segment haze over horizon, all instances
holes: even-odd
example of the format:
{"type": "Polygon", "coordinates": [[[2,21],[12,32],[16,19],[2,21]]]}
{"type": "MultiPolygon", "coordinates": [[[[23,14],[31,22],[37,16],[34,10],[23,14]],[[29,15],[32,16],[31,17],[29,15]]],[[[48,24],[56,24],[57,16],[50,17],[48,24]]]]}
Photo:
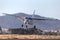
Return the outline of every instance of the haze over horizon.
{"type": "Polygon", "coordinates": [[[28,14],[33,14],[34,9],[36,12],[35,14],[42,16],[47,17],[53,18],[60,19],[60,0],[0,0],[0,16],[4,15],[1,13],[13,14],[21,12],[28,14]]]}

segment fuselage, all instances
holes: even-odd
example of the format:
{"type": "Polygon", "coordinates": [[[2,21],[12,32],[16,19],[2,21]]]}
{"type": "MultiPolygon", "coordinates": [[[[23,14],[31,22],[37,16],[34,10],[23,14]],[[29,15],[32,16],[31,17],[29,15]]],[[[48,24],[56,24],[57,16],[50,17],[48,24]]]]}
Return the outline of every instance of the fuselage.
{"type": "Polygon", "coordinates": [[[26,17],[24,20],[24,24],[28,24],[32,25],[33,24],[33,20],[30,18],[26,17]]]}

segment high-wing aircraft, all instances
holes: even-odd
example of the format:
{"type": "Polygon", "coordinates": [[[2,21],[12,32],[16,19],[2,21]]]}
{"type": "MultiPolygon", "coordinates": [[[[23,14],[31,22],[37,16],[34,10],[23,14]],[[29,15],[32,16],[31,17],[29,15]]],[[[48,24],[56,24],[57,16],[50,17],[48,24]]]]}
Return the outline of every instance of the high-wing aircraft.
{"type": "Polygon", "coordinates": [[[35,11],[34,9],[33,15],[31,17],[27,17],[15,16],[19,19],[23,19],[22,20],[24,23],[25,24],[33,25],[34,20],[49,20],[47,19],[43,19],[35,18],[35,11]]]}
{"type": "MultiPolygon", "coordinates": [[[[32,17],[24,17],[18,16],[14,16],[15,17],[22,20],[26,26],[27,25],[30,24],[28,25],[33,25],[35,19],[36,20],[50,20],[48,19],[42,19],[33,17],[36,16],[35,15],[35,9],[32,16],[32,17]]],[[[3,14],[11,16],[13,16],[13,15],[3,13],[3,14]]]]}

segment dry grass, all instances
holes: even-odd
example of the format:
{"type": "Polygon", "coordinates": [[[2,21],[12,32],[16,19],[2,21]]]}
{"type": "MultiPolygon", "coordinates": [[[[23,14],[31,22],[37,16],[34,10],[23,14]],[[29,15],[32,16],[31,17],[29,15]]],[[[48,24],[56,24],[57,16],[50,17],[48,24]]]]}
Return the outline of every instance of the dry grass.
{"type": "Polygon", "coordinates": [[[22,39],[60,39],[60,38],[59,34],[58,36],[50,35],[52,36],[46,35],[24,35],[12,34],[0,34],[0,39],[15,39],[13,38],[22,39]]]}

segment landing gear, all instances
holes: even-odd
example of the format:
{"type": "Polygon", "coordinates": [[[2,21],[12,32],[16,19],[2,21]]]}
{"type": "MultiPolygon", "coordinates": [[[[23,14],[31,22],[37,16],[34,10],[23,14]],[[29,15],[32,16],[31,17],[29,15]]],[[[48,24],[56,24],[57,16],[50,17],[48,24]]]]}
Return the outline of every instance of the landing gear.
{"type": "Polygon", "coordinates": [[[23,29],[23,24],[21,25],[22,27],[23,29]]]}
{"type": "MultiPolygon", "coordinates": [[[[22,23],[21,27],[23,28],[25,25],[25,28],[28,28],[27,24],[23,25],[22,23]]],[[[36,29],[37,29],[35,24],[34,26],[33,24],[33,28],[36,29]]]]}
{"type": "Polygon", "coordinates": [[[26,27],[27,28],[28,28],[27,24],[26,27]]]}
{"type": "Polygon", "coordinates": [[[36,29],[36,25],[34,25],[34,29],[36,29]]]}
{"type": "Polygon", "coordinates": [[[25,26],[27,28],[29,27],[27,25],[23,25],[22,23],[21,27],[23,28],[25,26]]]}

